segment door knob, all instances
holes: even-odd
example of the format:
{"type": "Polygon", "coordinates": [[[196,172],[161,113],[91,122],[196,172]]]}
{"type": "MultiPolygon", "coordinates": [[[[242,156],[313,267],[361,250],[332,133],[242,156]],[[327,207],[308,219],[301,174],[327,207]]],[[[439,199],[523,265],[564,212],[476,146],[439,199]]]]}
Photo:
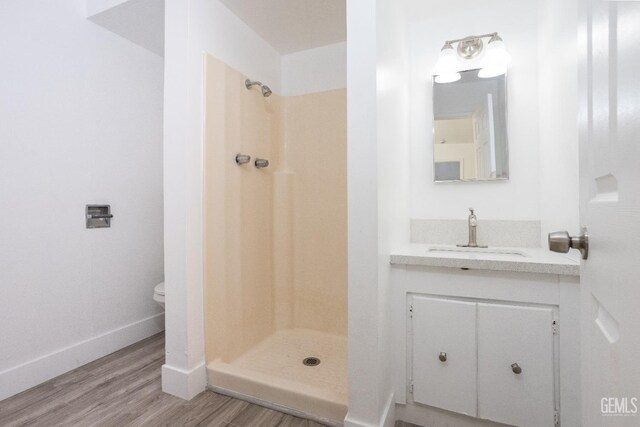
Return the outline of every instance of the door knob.
{"type": "Polygon", "coordinates": [[[447,359],[447,353],[445,352],[441,352],[439,355],[439,359],[441,362],[445,362],[447,359]]]}
{"type": "Polygon", "coordinates": [[[554,252],[564,253],[568,253],[570,249],[576,249],[580,251],[582,258],[586,260],[588,257],[589,243],[589,237],[586,228],[582,228],[581,234],[578,236],[570,236],[568,232],[564,231],[548,233],[549,249],[554,252]]]}
{"type": "Polygon", "coordinates": [[[522,370],[522,369],[517,363],[513,363],[511,366],[512,370],[513,373],[518,375],[521,374],[522,370]]]}

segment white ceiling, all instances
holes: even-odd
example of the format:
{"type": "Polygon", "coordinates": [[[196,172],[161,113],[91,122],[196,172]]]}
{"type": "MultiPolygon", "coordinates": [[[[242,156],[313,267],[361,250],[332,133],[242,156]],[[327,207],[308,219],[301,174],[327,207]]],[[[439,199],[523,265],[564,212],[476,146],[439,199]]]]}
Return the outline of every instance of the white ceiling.
{"type": "Polygon", "coordinates": [[[87,18],[99,25],[159,55],[164,57],[164,0],[86,0],[87,18]]]}
{"type": "Polygon", "coordinates": [[[281,54],[285,54],[345,41],[346,37],[346,0],[219,0],[281,54]]]}

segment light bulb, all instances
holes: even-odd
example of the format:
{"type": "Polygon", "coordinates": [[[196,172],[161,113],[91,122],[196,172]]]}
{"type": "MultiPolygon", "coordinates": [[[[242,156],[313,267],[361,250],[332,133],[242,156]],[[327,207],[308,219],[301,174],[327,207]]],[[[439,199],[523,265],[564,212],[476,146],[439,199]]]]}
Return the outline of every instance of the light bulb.
{"type": "Polygon", "coordinates": [[[457,81],[461,79],[461,74],[456,72],[456,73],[441,74],[436,76],[435,78],[435,82],[438,83],[449,83],[457,81]]]}
{"type": "Polygon", "coordinates": [[[505,47],[503,41],[496,35],[489,41],[484,59],[482,68],[478,74],[479,77],[484,78],[495,77],[506,73],[508,64],[509,65],[511,58],[505,47]]]}
{"type": "Polygon", "coordinates": [[[483,67],[478,73],[478,77],[483,78],[487,78],[496,77],[502,75],[506,73],[507,69],[506,67],[502,67],[496,66],[498,67],[483,67]]]}
{"type": "Polygon", "coordinates": [[[440,52],[439,58],[434,70],[435,80],[438,83],[447,83],[456,81],[461,78],[459,71],[460,65],[458,61],[457,56],[451,44],[447,42],[440,52]]]}

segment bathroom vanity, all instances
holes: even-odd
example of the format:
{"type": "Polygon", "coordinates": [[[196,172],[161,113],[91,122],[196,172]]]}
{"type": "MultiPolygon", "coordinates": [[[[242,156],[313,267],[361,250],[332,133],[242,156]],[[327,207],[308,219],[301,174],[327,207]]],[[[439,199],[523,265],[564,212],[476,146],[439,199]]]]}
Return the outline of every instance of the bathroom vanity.
{"type": "Polygon", "coordinates": [[[399,419],[422,425],[477,425],[480,419],[508,425],[528,426],[579,425],[579,261],[538,248],[464,248],[418,244],[411,244],[391,255],[391,281],[394,311],[393,332],[395,393],[399,419]]]}

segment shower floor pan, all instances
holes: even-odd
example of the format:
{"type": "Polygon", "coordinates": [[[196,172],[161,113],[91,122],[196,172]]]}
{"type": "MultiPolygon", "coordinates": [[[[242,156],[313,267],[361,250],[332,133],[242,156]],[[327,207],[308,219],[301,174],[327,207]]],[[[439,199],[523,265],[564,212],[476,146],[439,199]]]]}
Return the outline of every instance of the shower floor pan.
{"type": "Polygon", "coordinates": [[[239,396],[245,396],[259,401],[271,403],[276,407],[290,409],[292,413],[311,415],[320,420],[332,421],[336,424],[342,424],[347,411],[347,337],[303,329],[279,330],[228,364],[219,360],[211,362],[207,367],[209,383],[214,390],[231,392],[239,396]],[[320,358],[320,363],[314,366],[304,365],[303,360],[309,357],[320,358]]]}

